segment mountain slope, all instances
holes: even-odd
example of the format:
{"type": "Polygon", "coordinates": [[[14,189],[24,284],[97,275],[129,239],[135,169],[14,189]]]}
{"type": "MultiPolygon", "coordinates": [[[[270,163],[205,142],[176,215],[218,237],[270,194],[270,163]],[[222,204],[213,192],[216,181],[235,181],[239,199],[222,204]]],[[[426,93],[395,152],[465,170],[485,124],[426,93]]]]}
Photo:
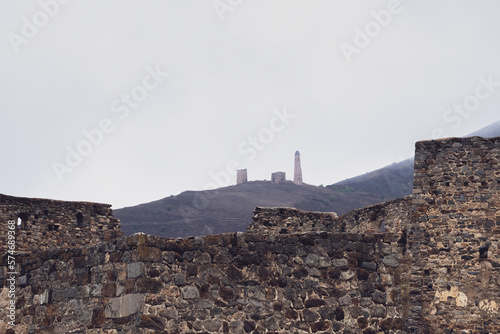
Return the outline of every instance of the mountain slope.
{"type": "MultiPolygon", "coordinates": [[[[298,186],[290,182],[279,184],[263,181],[258,181],[207,191],[188,191],[153,202],[132,207],[115,210],[115,216],[121,220],[123,229],[126,235],[139,232],[170,237],[198,236],[217,233],[244,231],[250,222],[255,206],[287,206],[309,211],[331,211],[343,214],[351,210],[410,195],[413,187],[413,158],[355,177],[351,178],[326,187],[307,185],[298,186]]],[[[490,137],[500,136],[500,120],[470,135],[490,137]]]]}
{"type": "Polygon", "coordinates": [[[477,136],[488,138],[500,136],[500,120],[496,122],[491,124],[466,136],[466,137],[477,136]]]}
{"type": "Polygon", "coordinates": [[[326,187],[336,190],[339,187],[348,187],[357,192],[372,194],[378,201],[370,204],[370,205],[406,196],[412,193],[413,181],[413,169],[414,159],[408,159],[401,162],[393,164],[363,175],[348,179],[326,187]]]}
{"type": "Polygon", "coordinates": [[[196,236],[217,233],[244,231],[250,222],[255,206],[289,206],[308,211],[333,211],[341,214],[356,208],[365,206],[373,202],[377,202],[378,198],[366,193],[361,193],[352,189],[341,186],[335,189],[306,185],[299,186],[289,182],[276,184],[266,181],[256,181],[248,183],[206,191],[187,191],[175,196],[168,197],[157,201],[132,207],[115,210],[114,214],[122,221],[122,228],[127,235],[137,232],[142,232],[171,237],[177,237],[196,236]]]}
{"type": "MultiPolygon", "coordinates": [[[[333,189],[339,186],[349,187],[358,192],[363,192],[371,194],[375,197],[379,198],[380,202],[398,198],[412,194],[413,180],[413,171],[414,159],[412,158],[393,164],[361,176],[354,177],[326,187],[333,189]]],[[[470,134],[464,137],[478,136],[485,137],[495,137],[500,136],[500,120],[470,134]]]]}

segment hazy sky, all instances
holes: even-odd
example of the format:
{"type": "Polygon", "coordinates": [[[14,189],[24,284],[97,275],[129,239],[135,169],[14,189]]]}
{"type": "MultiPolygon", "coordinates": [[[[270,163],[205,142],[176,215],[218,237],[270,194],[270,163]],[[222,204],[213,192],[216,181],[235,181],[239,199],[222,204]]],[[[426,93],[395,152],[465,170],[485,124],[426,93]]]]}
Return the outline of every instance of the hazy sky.
{"type": "Polygon", "coordinates": [[[234,168],[247,168],[249,180],[269,179],[273,171],[284,171],[292,179],[295,150],[301,151],[304,182],[328,185],[407,158],[412,154],[415,141],[435,137],[462,136],[498,120],[500,101],[500,3],[496,1],[317,1],[223,0],[217,1],[43,0],[5,2],[0,13],[0,128],[2,157],[0,193],[19,196],[106,202],[117,208],[147,202],[181,192],[235,183],[234,168]]]}

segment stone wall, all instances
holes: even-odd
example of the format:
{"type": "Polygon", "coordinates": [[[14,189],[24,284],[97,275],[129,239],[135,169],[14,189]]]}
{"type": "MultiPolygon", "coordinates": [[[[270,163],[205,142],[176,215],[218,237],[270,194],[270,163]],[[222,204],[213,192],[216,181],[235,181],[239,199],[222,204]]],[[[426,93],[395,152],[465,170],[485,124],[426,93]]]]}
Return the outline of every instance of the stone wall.
{"type": "Polygon", "coordinates": [[[248,226],[247,231],[251,233],[276,234],[285,234],[303,232],[334,232],[332,231],[340,232],[337,226],[337,214],[333,212],[307,212],[299,210],[295,208],[273,208],[257,207],[254,212],[252,223],[248,226]]]}
{"type": "Polygon", "coordinates": [[[123,234],[118,219],[112,217],[111,205],[82,202],[73,202],[13,197],[0,194],[0,251],[2,255],[7,249],[8,221],[13,220],[16,224],[16,251],[30,251],[34,249],[41,251],[56,247],[70,247],[85,246],[114,240],[123,234]]]}
{"type": "Polygon", "coordinates": [[[389,232],[398,233],[403,232],[411,221],[411,213],[413,204],[411,195],[406,197],[390,201],[351,211],[339,217],[337,224],[340,230],[351,233],[366,233],[364,232],[379,233],[389,232]]]}
{"type": "Polygon", "coordinates": [[[408,248],[412,252],[413,266],[411,285],[412,291],[412,320],[427,333],[500,333],[499,295],[500,286],[500,235],[499,231],[500,219],[500,170],[498,164],[500,160],[500,138],[486,139],[477,137],[420,142],[416,143],[413,222],[409,227],[408,248]]]}
{"type": "MultiPolygon", "coordinates": [[[[227,234],[185,239],[170,239],[141,235],[123,238],[108,205],[0,197],[0,215],[3,222],[20,217],[25,222],[18,234],[20,247],[32,251],[18,254],[17,333],[298,333],[368,333],[482,334],[500,332],[500,208],[500,138],[486,139],[475,137],[421,142],[416,143],[414,196],[353,211],[338,218],[335,213],[304,212],[291,208],[257,208],[253,220],[246,233],[227,234]],[[81,220],[75,219],[78,212],[83,214],[83,225],[81,220]]],[[[6,332],[7,257],[3,256],[0,265],[0,333],[6,332]]],[[[1,227],[2,247],[5,243],[5,224],[1,227]]]]}
{"type": "Polygon", "coordinates": [[[380,233],[389,232],[398,233],[404,231],[411,220],[411,212],[413,205],[412,196],[406,197],[374,205],[364,208],[351,211],[339,217],[334,212],[307,212],[292,208],[270,208],[258,207],[255,209],[253,219],[247,230],[249,232],[281,234],[303,232],[336,232],[359,233],[380,233]]]}
{"type": "MultiPolygon", "coordinates": [[[[116,244],[106,243],[89,248],[57,249],[23,257],[21,273],[24,278],[18,292],[18,333],[276,333],[404,333],[408,288],[403,283],[405,268],[401,263],[401,244],[399,236],[394,234],[352,234],[318,233],[283,235],[236,233],[186,239],[170,239],[141,235],[122,238],[116,244]]],[[[0,331],[4,317],[5,305],[0,305],[0,331]]],[[[1,294],[0,303],[5,300],[5,286],[1,294]]]]}

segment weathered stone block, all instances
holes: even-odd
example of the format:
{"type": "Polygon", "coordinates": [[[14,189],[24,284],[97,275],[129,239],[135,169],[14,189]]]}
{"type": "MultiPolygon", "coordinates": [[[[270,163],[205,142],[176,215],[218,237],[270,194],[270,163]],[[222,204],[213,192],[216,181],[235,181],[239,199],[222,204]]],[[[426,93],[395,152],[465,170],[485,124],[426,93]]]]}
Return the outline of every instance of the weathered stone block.
{"type": "Polygon", "coordinates": [[[386,295],[384,292],[377,290],[376,291],[372,293],[372,298],[375,303],[381,304],[385,304],[386,302],[386,295]]]}
{"type": "Polygon", "coordinates": [[[108,283],[104,285],[103,286],[101,292],[103,297],[115,297],[116,295],[116,284],[114,283],[108,283]]]}
{"type": "Polygon", "coordinates": [[[97,308],[92,310],[92,318],[91,323],[93,327],[99,327],[103,325],[105,323],[106,319],[105,314],[105,310],[101,308],[97,308]]]}
{"type": "Polygon", "coordinates": [[[351,305],[352,301],[351,297],[348,295],[346,295],[342,297],[338,300],[340,306],[344,306],[351,305]]]}
{"type": "Polygon", "coordinates": [[[111,299],[105,309],[105,314],[106,318],[123,318],[140,312],[144,304],[145,298],[145,294],[129,294],[124,296],[116,298],[111,299]]]}
{"type": "Polygon", "coordinates": [[[314,299],[309,299],[305,300],[304,304],[306,308],[310,308],[319,307],[325,305],[326,303],[324,300],[320,299],[312,298],[314,299]]]}
{"type": "Polygon", "coordinates": [[[72,299],[76,297],[78,293],[78,287],[71,287],[68,289],[68,293],[67,297],[70,299],[72,299]]]}
{"type": "Polygon", "coordinates": [[[292,309],[287,309],[284,314],[285,318],[292,319],[297,319],[299,316],[298,312],[292,309]]]}
{"type": "Polygon", "coordinates": [[[127,277],[130,279],[135,279],[141,276],[143,273],[145,269],[145,266],[143,262],[136,262],[128,264],[127,265],[127,277]]]}
{"type": "Polygon", "coordinates": [[[192,299],[196,299],[200,298],[200,296],[198,288],[194,286],[185,286],[181,288],[181,292],[184,299],[188,299],[188,300],[192,299]]]}
{"type": "Polygon", "coordinates": [[[333,259],[332,262],[335,267],[346,268],[348,266],[348,262],[346,258],[343,258],[339,259],[333,259]]]}
{"type": "Polygon", "coordinates": [[[229,286],[222,285],[219,289],[219,296],[224,300],[230,300],[234,299],[234,289],[229,286]]]}
{"type": "Polygon", "coordinates": [[[340,276],[341,279],[344,280],[348,280],[352,279],[355,275],[355,272],[351,270],[347,271],[343,271],[340,276]]]}
{"type": "Polygon", "coordinates": [[[397,268],[399,265],[398,255],[396,254],[392,254],[384,257],[382,262],[386,265],[390,267],[397,268]]]}
{"type": "Polygon", "coordinates": [[[138,279],[136,284],[137,290],[138,292],[143,293],[159,293],[163,287],[163,283],[159,280],[158,279],[146,278],[143,277],[138,279]]]}
{"type": "Polygon", "coordinates": [[[68,290],[54,290],[53,294],[53,298],[55,302],[60,302],[66,299],[68,294],[68,290]]]}
{"type": "Polygon", "coordinates": [[[18,278],[18,285],[21,287],[27,286],[28,284],[28,280],[27,275],[23,275],[18,278]]]}
{"type": "Polygon", "coordinates": [[[320,317],[320,315],[316,312],[313,311],[309,309],[304,309],[302,312],[302,314],[304,321],[309,322],[313,322],[317,321],[320,317]]]}
{"type": "Polygon", "coordinates": [[[305,260],[305,264],[312,267],[318,267],[320,259],[320,256],[317,255],[313,253],[312,253],[308,255],[305,260]]]}
{"type": "Polygon", "coordinates": [[[311,326],[311,331],[315,333],[315,332],[322,331],[327,331],[330,327],[330,323],[327,321],[318,321],[320,322],[313,323],[311,326]]]}
{"type": "Polygon", "coordinates": [[[183,286],[187,284],[187,276],[182,273],[176,273],[174,276],[174,283],[179,286],[183,286]]]}
{"type": "Polygon", "coordinates": [[[160,249],[155,247],[139,246],[138,245],[137,249],[132,252],[132,256],[133,260],[140,262],[140,261],[149,262],[161,261],[162,257],[162,253],[160,249]]]}
{"type": "Polygon", "coordinates": [[[81,256],[73,259],[73,264],[75,268],[85,268],[87,265],[86,257],[85,256],[81,256]]]}
{"type": "Polygon", "coordinates": [[[368,325],[368,320],[364,317],[359,317],[357,320],[357,322],[359,329],[365,329],[368,325]]]}
{"type": "Polygon", "coordinates": [[[385,318],[387,315],[387,311],[385,307],[381,305],[375,305],[372,310],[371,315],[372,317],[381,318],[385,318]]]}
{"type": "Polygon", "coordinates": [[[186,272],[188,276],[197,276],[198,272],[198,266],[195,264],[189,264],[188,263],[186,272]]]}
{"type": "Polygon", "coordinates": [[[118,262],[120,261],[122,257],[122,253],[120,252],[114,252],[109,254],[109,260],[112,262],[118,262]]]}
{"type": "Polygon", "coordinates": [[[245,320],[243,326],[244,324],[243,328],[246,333],[249,333],[256,329],[256,323],[253,321],[249,321],[245,320]]]}
{"type": "Polygon", "coordinates": [[[199,265],[204,265],[211,264],[212,260],[211,256],[209,253],[205,252],[200,254],[196,257],[196,263],[199,265]]]}
{"type": "Polygon", "coordinates": [[[219,331],[222,326],[222,322],[221,320],[213,319],[209,319],[211,320],[207,320],[203,321],[203,325],[206,331],[214,332],[219,331]]]}
{"type": "Polygon", "coordinates": [[[162,329],[165,327],[166,321],[162,318],[155,315],[147,314],[141,314],[140,319],[137,327],[154,329],[155,330],[162,329]]]}
{"type": "Polygon", "coordinates": [[[42,305],[47,304],[51,302],[52,294],[53,293],[49,290],[45,290],[39,297],[40,303],[42,305]]]}
{"type": "Polygon", "coordinates": [[[179,311],[174,308],[170,308],[165,310],[160,313],[161,316],[164,317],[169,320],[178,320],[179,318],[179,311]]]}

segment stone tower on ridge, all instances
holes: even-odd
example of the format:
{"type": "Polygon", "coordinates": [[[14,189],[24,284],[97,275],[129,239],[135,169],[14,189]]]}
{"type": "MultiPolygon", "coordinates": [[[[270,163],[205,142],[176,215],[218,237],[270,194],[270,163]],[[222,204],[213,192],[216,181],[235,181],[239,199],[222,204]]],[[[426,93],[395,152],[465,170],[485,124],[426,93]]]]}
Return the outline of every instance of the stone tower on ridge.
{"type": "Polygon", "coordinates": [[[248,182],[247,171],[247,169],[239,169],[241,170],[237,170],[237,184],[243,184],[248,182]]]}
{"type": "Polygon", "coordinates": [[[294,175],[294,183],[298,185],[302,185],[303,184],[302,173],[300,158],[300,152],[298,151],[296,151],[295,156],[294,175]]]}

